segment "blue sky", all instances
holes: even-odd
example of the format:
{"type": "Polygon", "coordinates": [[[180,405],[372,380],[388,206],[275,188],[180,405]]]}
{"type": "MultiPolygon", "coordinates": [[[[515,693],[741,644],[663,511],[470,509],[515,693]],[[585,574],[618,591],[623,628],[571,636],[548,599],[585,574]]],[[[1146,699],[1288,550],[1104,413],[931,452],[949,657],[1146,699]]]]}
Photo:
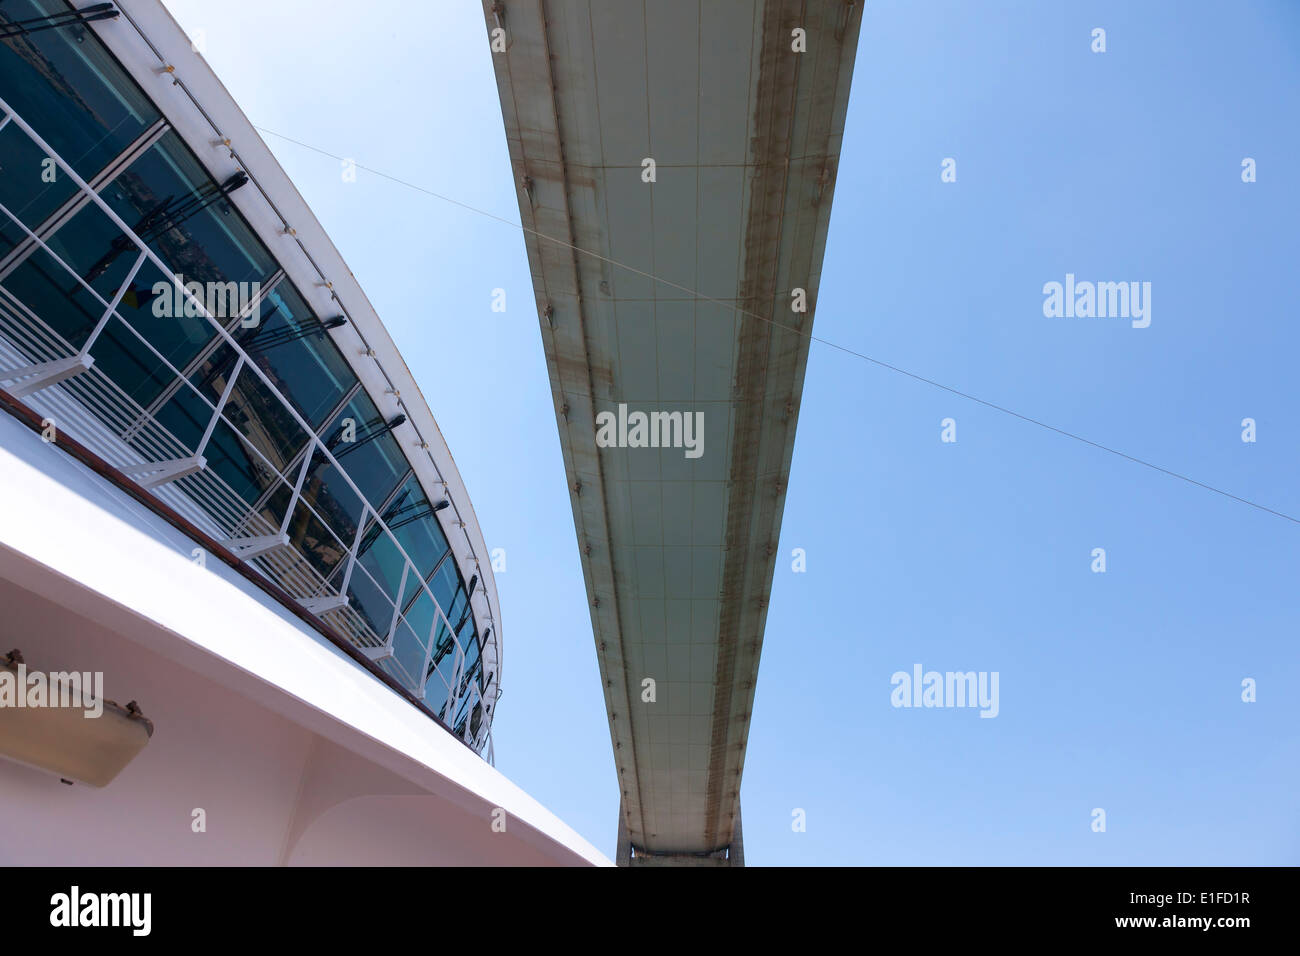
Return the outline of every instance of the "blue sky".
{"type": "MultiPolygon", "coordinates": [[[[1294,864],[1300,861],[1299,560],[1300,526],[814,342],[811,349],[742,792],[747,861],[752,864],[1294,864]],[[891,707],[891,674],[924,669],[999,672],[1000,713],[891,707]],[[1241,701],[1242,679],[1257,680],[1258,702],[1241,701]],[[956,420],[957,442],[940,442],[942,419],[956,420]],[[791,571],[791,549],[806,550],[807,572],[791,571]],[[1106,573],[1092,573],[1093,548],[1106,549],[1106,573]],[[1096,807],[1107,811],[1106,833],[1090,829],[1096,807]],[[794,809],[806,811],[807,832],[792,831],[794,809]]],[[[1289,2],[1146,3],[869,3],[865,10],[814,332],[825,339],[1299,518],[1300,404],[1295,385],[1300,129],[1300,6],[1289,2]],[[1151,282],[1151,326],[1115,319],[1043,317],[1043,286],[1072,272],[1081,280],[1151,282]],[[1256,159],[1258,182],[1241,182],[1242,158],[1256,159]],[[957,182],[940,182],[944,158],[956,159],[957,182]],[[1106,53],[1091,52],[1093,28],[1106,29],[1106,53]],[[1257,442],[1240,440],[1245,417],[1257,420],[1257,442]]],[[[420,383],[468,485],[489,546],[506,548],[508,571],[497,575],[505,624],[504,692],[494,730],[498,767],[606,852],[613,853],[618,797],[582,577],[521,232],[507,225],[365,172],[344,184],[339,162],[266,133],[265,137],[357,275],[420,383]],[[507,289],[507,312],[490,311],[496,287],[507,289]]],[[[517,223],[517,201],[478,4],[372,2],[362,17],[321,16],[319,3],[230,1],[216,17],[205,0],[165,0],[255,124],[517,223]]]]}

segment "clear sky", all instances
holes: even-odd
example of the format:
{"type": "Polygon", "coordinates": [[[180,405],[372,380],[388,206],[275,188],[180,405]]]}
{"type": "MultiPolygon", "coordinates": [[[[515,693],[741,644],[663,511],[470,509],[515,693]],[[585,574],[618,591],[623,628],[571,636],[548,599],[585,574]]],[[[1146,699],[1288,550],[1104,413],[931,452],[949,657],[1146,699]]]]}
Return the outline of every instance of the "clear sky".
{"type": "MultiPolygon", "coordinates": [[[[812,343],[742,792],[749,864],[1300,864],[1300,559],[1299,525],[817,343],[812,343]],[[891,706],[893,673],[927,670],[999,672],[999,713],[891,706]],[[955,419],[956,442],[941,441],[942,419],[955,419]],[[792,571],[792,549],[805,549],[807,572],[792,571]],[[1092,831],[1094,807],[1106,810],[1106,832],[1092,831]],[[1256,681],[1257,702],[1242,702],[1244,679],[1256,681]],[[1106,572],[1094,573],[1094,548],[1105,548],[1106,572]],[[806,833],[791,828],[795,809],[806,811],[806,833]]],[[[1300,3],[1133,2],[868,2],[864,15],[814,333],[827,340],[1300,519],[1300,394],[1296,390],[1300,119],[1300,3]],[[1151,282],[1150,327],[1115,318],[1045,318],[1043,285],[1085,280],[1151,282]],[[1257,182],[1242,182],[1243,158],[1255,159],[1257,182]],[[955,159],[956,182],[941,182],[943,159],[955,159]],[[1091,51],[1096,27],[1106,29],[1106,52],[1091,51]],[[1256,442],[1242,441],[1244,418],[1256,421],[1256,442]]],[[[490,548],[502,547],[503,695],[494,731],[498,767],[608,854],[614,850],[618,796],[585,594],[522,236],[518,229],[362,170],[346,184],[338,161],[268,133],[264,136],[351,266],[419,381],[465,479],[490,548]],[[507,312],[491,312],[492,289],[506,289],[507,312]]],[[[517,203],[481,11],[475,2],[370,0],[362,11],[298,0],[165,0],[255,125],[517,223],[517,203]]]]}

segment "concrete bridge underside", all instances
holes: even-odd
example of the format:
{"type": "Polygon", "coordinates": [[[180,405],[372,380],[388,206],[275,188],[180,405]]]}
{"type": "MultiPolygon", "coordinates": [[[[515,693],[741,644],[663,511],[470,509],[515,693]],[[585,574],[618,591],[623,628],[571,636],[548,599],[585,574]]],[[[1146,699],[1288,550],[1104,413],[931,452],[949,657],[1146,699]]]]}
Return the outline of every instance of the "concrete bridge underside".
{"type": "Polygon", "coordinates": [[[606,700],[621,798],[619,862],[737,864],[744,858],[739,839],[739,790],[862,7],[846,0],[484,0],[485,12],[537,303],[606,700]],[[597,442],[598,414],[624,411],[702,413],[702,446],[682,447],[605,447],[597,442]]]}

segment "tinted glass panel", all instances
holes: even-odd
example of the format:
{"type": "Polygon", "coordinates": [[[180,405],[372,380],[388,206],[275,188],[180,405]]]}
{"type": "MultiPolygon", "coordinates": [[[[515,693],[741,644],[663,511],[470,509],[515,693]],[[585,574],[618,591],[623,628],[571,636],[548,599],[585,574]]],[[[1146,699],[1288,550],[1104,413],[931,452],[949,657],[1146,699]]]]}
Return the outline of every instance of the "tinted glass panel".
{"type": "Polygon", "coordinates": [[[113,209],[183,281],[259,283],[269,278],[276,268],[274,260],[175,132],[169,132],[102,191],[102,196],[113,209]]]}
{"type": "MultiPolygon", "coordinates": [[[[259,468],[272,467],[283,474],[308,441],[308,435],[246,362],[241,371],[222,411],[223,417],[242,434],[265,456],[267,462],[259,462],[259,468]]],[[[214,403],[219,402],[237,362],[237,355],[228,345],[222,344],[207,355],[191,378],[196,387],[214,403]]]]}
{"type": "Polygon", "coordinates": [[[100,304],[78,284],[74,278],[43,250],[37,249],[2,281],[6,289],[76,348],[82,345],[105,309],[100,304]]]}
{"type": "Polygon", "coordinates": [[[414,564],[418,573],[423,577],[429,573],[448,550],[448,545],[434,514],[430,503],[417,479],[413,475],[405,481],[384,512],[383,518],[389,529],[396,537],[414,564]]]}
{"type": "MultiPolygon", "coordinates": [[[[361,517],[363,504],[317,449],[302,491],[303,502],[310,503],[317,516],[301,518],[313,529],[312,533],[321,544],[307,548],[321,561],[315,562],[322,574],[327,575],[337,562],[332,553],[341,546],[345,551],[353,546],[361,517]],[[328,541],[319,538],[321,521],[333,532],[328,541]]],[[[306,512],[301,502],[298,510],[306,512]]]]}
{"type": "Polygon", "coordinates": [[[453,606],[459,583],[459,577],[454,561],[449,557],[439,565],[429,582],[430,587],[436,600],[447,616],[455,623],[453,616],[453,606]]]}
{"type": "Polygon", "coordinates": [[[453,729],[457,736],[464,737],[470,718],[471,710],[479,707],[477,701],[471,705],[471,697],[467,696],[458,699],[455,720],[453,724],[453,729]]]}
{"type": "Polygon", "coordinates": [[[456,656],[451,631],[440,617],[436,625],[434,655],[430,665],[430,672],[436,680],[440,680],[443,687],[449,688],[451,684],[456,656]]]}
{"type": "Polygon", "coordinates": [[[392,649],[395,662],[400,668],[403,681],[410,683],[418,682],[419,676],[426,659],[426,651],[424,646],[416,637],[413,631],[405,623],[399,623],[394,639],[392,649]]]}
{"type": "MultiPolygon", "coordinates": [[[[299,501],[295,509],[287,530],[291,546],[305,557],[313,568],[323,577],[327,577],[341,564],[352,539],[345,537],[346,545],[339,542],[330,528],[311,511],[305,502],[299,501]]],[[[266,511],[273,522],[279,521],[291,497],[290,488],[276,491],[266,511]]],[[[333,520],[346,522],[346,515],[336,515],[333,520]]],[[[333,498],[328,498],[326,503],[336,503],[333,498]]]]}
{"type": "Polygon", "coordinates": [[[425,688],[425,703],[434,710],[440,719],[446,720],[446,704],[449,691],[447,686],[439,673],[433,673],[425,688]]]}
{"type": "Polygon", "coordinates": [[[378,637],[387,637],[402,580],[405,562],[391,539],[385,535],[365,538],[359,551],[357,565],[367,573],[354,570],[349,585],[352,606],[360,613],[378,637]]]}
{"type": "Polygon", "coordinates": [[[478,643],[475,637],[472,621],[464,626],[459,635],[459,641],[466,654],[466,666],[458,692],[463,694],[471,682],[476,681],[479,676],[481,664],[481,658],[478,643]]]}
{"type": "MultiPolygon", "coordinates": [[[[227,421],[219,420],[203,453],[209,471],[218,476],[251,508],[275,479],[262,462],[253,454],[227,421]]],[[[213,411],[189,388],[181,388],[154,414],[156,419],[192,451],[196,450],[213,411]]]]}
{"type": "MultiPolygon", "coordinates": [[[[75,187],[69,177],[43,163],[47,157],[21,130],[11,124],[0,131],[0,203],[32,231],[63,202],[74,193],[75,187]]],[[[0,212],[0,253],[6,253],[26,235],[8,216],[0,212]]]]}
{"type": "Polygon", "coordinates": [[[409,626],[420,642],[424,644],[436,639],[434,632],[435,613],[433,601],[414,579],[408,579],[404,600],[406,605],[403,615],[409,626]]]}
{"type": "Polygon", "coordinates": [[[241,335],[241,344],[313,428],[319,429],[327,417],[356,383],[356,378],[317,317],[309,310],[290,283],[280,282],[266,297],[259,307],[260,326],[241,335]]]}
{"type": "MultiPolygon", "coordinates": [[[[409,470],[409,466],[387,428],[384,420],[367,394],[360,391],[321,433],[326,445],[371,505],[377,506],[386,500],[409,470]]],[[[341,483],[332,464],[323,464],[318,473],[327,486],[341,483]]]]}
{"type": "Polygon", "coordinates": [[[458,585],[450,607],[446,609],[448,619],[454,628],[459,632],[463,626],[468,612],[468,599],[463,585],[458,585]]]}
{"type": "MultiPolygon", "coordinates": [[[[84,28],[79,26],[41,31],[0,41],[0,94],[83,178],[90,179],[159,118],[156,111],[131,80],[84,28]]],[[[0,25],[68,11],[68,6],[60,0],[7,0],[0,8],[0,25]]]]}

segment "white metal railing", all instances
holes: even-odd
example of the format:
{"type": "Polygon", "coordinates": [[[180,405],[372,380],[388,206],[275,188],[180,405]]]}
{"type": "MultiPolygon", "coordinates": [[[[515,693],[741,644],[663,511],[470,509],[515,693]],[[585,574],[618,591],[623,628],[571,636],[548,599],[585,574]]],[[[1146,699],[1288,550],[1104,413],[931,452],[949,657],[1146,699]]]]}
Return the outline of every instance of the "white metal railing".
{"type": "MultiPolygon", "coordinates": [[[[249,178],[249,182],[281,224],[286,235],[297,247],[323,284],[329,285],[327,277],[303,239],[294,232],[276,202],[259,181],[257,176],[241,156],[225,132],[198,100],[181,75],[173,71],[163,54],[126,9],[118,5],[122,17],[157,61],[171,76],[172,85],[180,91],[211,130],[216,142],[220,142],[249,178]]],[[[494,639],[483,646],[485,652],[491,647],[495,675],[489,675],[486,691],[490,692],[494,708],[501,696],[503,667],[500,651],[500,621],[492,616],[489,599],[488,623],[493,627],[494,639]]],[[[422,448],[428,448],[417,422],[411,421],[411,425],[422,448]]],[[[390,387],[396,387],[380,362],[376,359],[375,366],[390,387]]],[[[477,565],[477,553],[467,531],[464,538],[477,565]]],[[[347,307],[338,296],[333,295],[341,312],[351,320],[347,307]]],[[[369,347],[363,330],[354,323],[353,327],[365,347],[369,347]]],[[[441,471],[430,452],[429,459],[441,480],[441,471]]],[[[453,512],[459,516],[458,502],[452,501],[453,512]]],[[[465,527],[462,519],[460,525],[463,532],[465,527]]],[[[486,584],[483,593],[488,596],[486,584]]]]}
{"type": "Polygon", "coordinates": [[[157,495],[194,524],[224,543],[309,610],[328,620],[371,659],[384,666],[436,712],[441,702],[446,723],[453,727],[464,696],[470,697],[464,740],[492,760],[491,719],[475,679],[460,693],[467,656],[444,609],[397,538],[320,437],[233,336],[167,265],[2,97],[0,129],[12,123],[40,148],[139,251],[125,280],[108,302],[2,203],[0,211],[105,309],[86,342],[76,349],[15,296],[0,285],[0,384],[35,409],[74,426],[77,440],[157,495]],[[256,466],[292,493],[278,528],[265,515],[255,511],[216,473],[207,469],[204,454],[240,376],[251,372],[300,428],[308,441],[295,475],[287,476],[231,421],[229,429],[255,457],[256,466]],[[116,310],[146,259],[167,276],[237,357],[218,401],[214,403],[116,310]],[[178,387],[187,388],[211,413],[199,444],[190,450],[94,364],[90,350],[113,320],[130,333],[173,376],[178,387]],[[387,633],[380,636],[348,601],[347,592],[358,569],[387,601],[387,591],[357,560],[362,539],[377,527],[403,559],[403,570],[387,633]],[[312,461],[327,460],[362,504],[354,541],[342,541],[302,492],[312,461]],[[334,590],[304,555],[287,545],[289,525],[301,507],[313,514],[347,556],[343,577],[334,590]],[[426,678],[436,652],[435,637],[442,623],[451,641],[452,669],[445,699],[429,702],[426,678]],[[422,641],[400,610],[411,602],[405,591],[413,576],[436,612],[427,636],[422,641]],[[423,663],[413,672],[394,652],[403,629],[423,652],[423,663]],[[476,702],[482,709],[479,734],[472,734],[472,709],[476,702]]]}

